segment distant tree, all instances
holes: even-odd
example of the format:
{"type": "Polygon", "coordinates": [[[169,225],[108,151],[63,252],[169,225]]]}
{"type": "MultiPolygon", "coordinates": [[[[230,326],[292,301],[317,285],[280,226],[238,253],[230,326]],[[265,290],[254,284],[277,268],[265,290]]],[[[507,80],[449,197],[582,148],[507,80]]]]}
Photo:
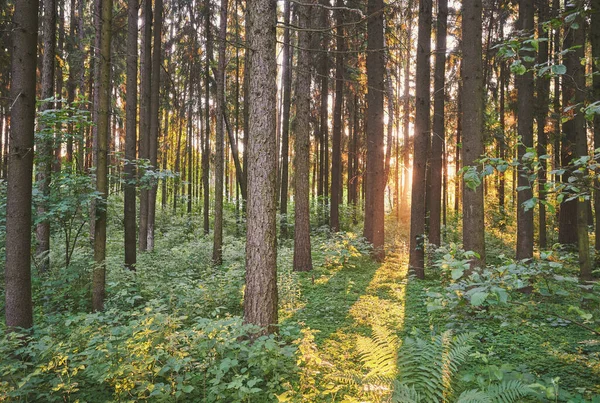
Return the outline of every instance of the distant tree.
{"type": "Polygon", "coordinates": [[[96,174],[96,190],[101,198],[95,203],[94,250],[94,256],[95,264],[93,272],[92,299],[92,307],[95,312],[104,310],[105,291],[107,214],[108,180],[108,147],[110,108],[110,96],[111,90],[110,77],[111,55],[112,11],[112,0],[96,0],[101,2],[100,30],[97,34],[100,38],[100,48],[98,98],[96,121],[97,131],[96,174]]]}
{"type": "Polygon", "coordinates": [[[367,55],[366,59],[368,92],[367,97],[367,144],[365,206],[364,236],[373,246],[375,250],[375,257],[381,261],[385,256],[384,245],[384,202],[385,184],[384,161],[383,102],[385,69],[384,54],[383,50],[384,44],[383,14],[384,6],[383,0],[369,0],[367,6],[367,12],[370,17],[367,23],[367,55]]]}
{"type": "Polygon", "coordinates": [[[296,103],[296,119],[294,127],[295,140],[294,177],[295,209],[294,248],[293,267],[295,271],[307,271],[312,270],[312,264],[310,230],[310,211],[309,200],[310,194],[309,181],[310,159],[310,89],[311,85],[310,46],[310,23],[311,7],[300,4],[297,8],[298,24],[301,29],[298,33],[298,57],[296,87],[295,93],[296,103]]]}
{"type": "MultiPolygon", "coordinates": [[[[475,167],[477,159],[483,155],[483,127],[484,97],[482,63],[482,0],[464,0],[462,6],[462,48],[463,52],[462,77],[462,161],[463,167],[475,167]]],[[[471,261],[471,265],[478,266],[485,265],[484,214],[484,202],[483,185],[478,186],[474,189],[468,187],[463,180],[463,243],[465,249],[476,252],[479,256],[471,261]]]]}
{"type": "Polygon", "coordinates": [[[276,129],[276,27],[277,11],[275,2],[271,0],[256,0],[247,3],[247,37],[250,62],[248,94],[249,117],[248,115],[249,133],[247,170],[248,180],[247,230],[246,257],[246,286],[244,296],[244,322],[257,325],[272,333],[278,320],[276,225],[276,172],[277,168],[276,129]]]}
{"type": "Polygon", "coordinates": [[[12,100],[9,149],[6,224],[5,301],[5,311],[6,325],[9,330],[16,328],[29,328],[33,326],[33,312],[31,290],[31,218],[33,158],[36,98],[36,66],[39,0],[24,0],[15,2],[11,52],[12,58],[10,96],[12,100]]]}
{"type": "Polygon", "coordinates": [[[411,201],[411,213],[409,267],[419,278],[424,278],[425,227],[426,203],[426,176],[428,152],[430,140],[430,57],[431,44],[432,0],[419,0],[419,8],[416,77],[416,101],[415,124],[413,170],[411,201]]]}

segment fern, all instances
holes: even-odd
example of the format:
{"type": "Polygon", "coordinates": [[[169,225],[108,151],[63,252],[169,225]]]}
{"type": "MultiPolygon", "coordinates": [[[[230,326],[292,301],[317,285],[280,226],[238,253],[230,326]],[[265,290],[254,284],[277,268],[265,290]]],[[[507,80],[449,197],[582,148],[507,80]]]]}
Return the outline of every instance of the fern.
{"type": "Polygon", "coordinates": [[[511,380],[489,386],[486,390],[481,390],[477,389],[465,391],[458,398],[457,403],[508,403],[517,402],[522,397],[530,393],[529,387],[517,380],[511,380]]]}
{"type": "Polygon", "coordinates": [[[462,392],[458,399],[456,403],[493,403],[493,402],[487,393],[477,389],[473,389],[462,392]]]}
{"type": "Polygon", "coordinates": [[[407,338],[402,347],[398,364],[400,374],[399,383],[414,387],[419,393],[424,401],[445,401],[452,393],[452,380],[455,376],[461,364],[465,362],[472,347],[472,343],[475,336],[473,333],[466,333],[454,336],[451,331],[447,331],[442,334],[434,337],[430,340],[425,340],[418,338],[407,338]]]}
{"type": "Polygon", "coordinates": [[[494,403],[509,403],[516,402],[519,398],[524,396],[531,392],[530,391],[529,387],[518,380],[512,380],[510,381],[506,381],[499,384],[496,384],[489,387],[486,392],[490,397],[494,403]]]}
{"type": "MultiPolygon", "coordinates": [[[[453,395],[452,384],[460,367],[468,358],[475,336],[474,332],[454,335],[450,330],[426,340],[417,336],[405,339],[401,347],[397,336],[384,327],[374,327],[372,337],[359,337],[357,344],[358,351],[364,369],[368,371],[366,375],[354,373],[341,374],[334,378],[346,385],[358,387],[363,394],[380,402],[405,403],[448,402],[453,395]]],[[[475,389],[465,391],[457,398],[456,403],[512,403],[529,393],[529,388],[520,381],[513,380],[491,385],[484,390],[475,389]]]]}

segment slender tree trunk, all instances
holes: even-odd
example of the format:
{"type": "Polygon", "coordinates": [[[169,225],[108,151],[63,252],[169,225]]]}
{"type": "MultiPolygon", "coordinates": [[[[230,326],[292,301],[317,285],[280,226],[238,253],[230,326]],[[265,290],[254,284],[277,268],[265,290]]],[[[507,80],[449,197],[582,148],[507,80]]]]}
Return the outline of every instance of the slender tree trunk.
{"type": "Polygon", "coordinates": [[[101,197],[96,203],[94,242],[94,254],[95,266],[93,272],[92,307],[94,311],[102,311],[104,307],[105,292],[106,248],[107,207],[108,185],[108,166],[107,162],[110,110],[110,79],[111,45],[112,0],[97,0],[102,2],[101,6],[100,37],[100,58],[99,63],[100,77],[97,110],[98,110],[96,123],[97,129],[96,184],[96,190],[101,197]]]}
{"type": "Polygon", "coordinates": [[[31,290],[31,223],[32,183],[36,88],[36,64],[39,2],[35,0],[16,1],[13,17],[12,45],[11,52],[12,57],[10,95],[12,101],[10,131],[6,219],[6,260],[4,277],[5,281],[5,313],[6,325],[9,330],[20,328],[27,329],[33,327],[33,312],[31,290]]]}
{"type": "MultiPolygon", "coordinates": [[[[564,49],[576,48],[564,56],[564,63],[567,69],[567,73],[563,78],[563,106],[567,108],[572,105],[582,105],[585,98],[585,68],[580,62],[585,56],[585,39],[584,22],[582,17],[579,13],[572,23],[580,26],[576,29],[571,25],[565,26],[564,49]]],[[[572,109],[573,117],[562,125],[565,136],[563,143],[563,162],[565,166],[575,158],[588,155],[585,117],[578,107],[572,109]]],[[[588,225],[588,206],[585,200],[578,198],[574,201],[576,214],[576,225],[575,238],[577,242],[580,268],[580,279],[585,280],[591,280],[592,276],[589,250],[588,225]]],[[[566,202],[561,205],[560,230],[565,232],[569,230],[564,226],[569,218],[565,216],[571,210],[566,202]]],[[[564,12],[568,13],[583,9],[582,0],[578,0],[567,5],[564,12]]],[[[558,238],[561,243],[560,236],[565,234],[561,233],[558,238]]],[[[572,176],[568,172],[565,176],[572,176]]]]}
{"type": "Polygon", "coordinates": [[[342,162],[341,158],[342,150],[341,140],[342,126],[342,112],[344,81],[344,69],[345,35],[343,26],[344,22],[343,14],[344,0],[336,0],[336,5],[339,9],[335,11],[336,23],[336,50],[335,89],[335,97],[333,121],[332,144],[331,196],[330,209],[330,226],[334,232],[340,231],[339,206],[341,202],[341,168],[342,162]]]}
{"type": "Polygon", "coordinates": [[[384,199],[385,187],[384,160],[383,105],[383,100],[385,65],[383,49],[384,41],[383,12],[384,4],[383,0],[369,0],[367,6],[368,15],[372,16],[367,23],[367,81],[368,85],[367,102],[368,106],[367,113],[367,135],[366,184],[369,188],[366,192],[365,209],[364,235],[368,242],[372,243],[375,257],[382,261],[385,255],[384,246],[384,199]]]}
{"type": "Polygon", "coordinates": [[[447,25],[448,5],[447,0],[438,0],[438,12],[436,26],[436,46],[434,80],[434,105],[433,130],[431,144],[431,159],[430,163],[431,177],[431,182],[430,193],[428,196],[430,213],[428,233],[429,237],[429,242],[434,245],[441,245],[441,225],[440,221],[442,192],[442,175],[445,144],[445,74],[447,25]]]}
{"type": "MultiPolygon", "coordinates": [[[[463,85],[459,81],[457,92],[457,114],[456,131],[455,154],[455,178],[454,201],[454,209],[457,215],[460,209],[461,191],[461,187],[462,181],[460,177],[461,161],[461,150],[460,146],[462,139],[462,99],[463,85]]],[[[461,71],[462,61],[460,66],[457,71],[461,71]]]]}
{"type": "MultiPolygon", "coordinates": [[[[484,109],[482,63],[482,0],[463,0],[462,39],[463,55],[462,74],[463,78],[462,111],[463,138],[462,145],[462,154],[463,166],[475,166],[477,160],[483,153],[483,117],[484,109]]],[[[475,189],[471,189],[467,186],[463,186],[463,243],[465,250],[475,251],[479,256],[471,261],[472,266],[485,266],[484,213],[483,186],[479,186],[475,189]]]]}
{"type": "MultiPolygon", "coordinates": [[[[139,139],[139,159],[149,160],[150,116],[150,98],[151,86],[152,64],[151,58],[152,16],[152,4],[151,0],[144,0],[144,6],[142,16],[144,31],[141,43],[141,49],[140,64],[141,72],[140,76],[141,80],[140,85],[140,109],[139,128],[140,132],[139,139]]],[[[139,230],[139,251],[145,251],[149,248],[147,246],[148,234],[148,198],[149,192],[147,183],[143,183],[140,192],[140,207],[139,230]]]]}
{"type": "MultiPolygon", "coordinates": [[[[43,26],[44,53],[42,59],[42,84],[41,97],[42,101],[41,112],[53,109],[53,102],[44,101],[54,96],[55,63],[56,55],[56,26],[57,4],[55,0],[44,0],[43,4],[45,20],[43,26]]],[[[39,193],[43,196],[43,201],[37,206],[37,214],[42,217],[48,212],[47,199],[50,194],[50,187],[53,157],[53,143],[54,127],[42,123],[39,128],[42,137],[39,146],[37,160],[37,184],[39,193]]],[[[36,253],[36,258],[40,260],[39,266],[41,271],[45,272],[49,269],[50,235],[50,222],[47,218],[37,224],[36,229],[37,242],[36,253]]]]}
{"type": "MultiPolygon", "coordinates": [[[[538,145],[537,150],[538,158],[548,153],[548,136],[545,129],[546,125],[548,112],[550,83],[549,78],[543,77],[536,77],[537,90],[536,111],[538,145]]],[[[539,243],[540,249],[547,248],[546,209],[546,192],[545,188],[548,168],[547,159],[540,159],[541,168],[538,172],[538,196],[540,201],[538,205],[539,209],[539,243]]],[[[538,3],[538,36],[542,39],[547,39],[539,41],[538,58],[537,64],[546,64],[549,60],[549,33],[543,29],[543,23],[549,19],[550,15],[547,0],[540,0],[538,3]]]]}
{"type": "MultiPolygon", "coordinates": [[[[533,254],[533,238],[534,234],[533,209],[525,207],[525,202],[533,197],[533,185],[529,179],[532,158],[525,157],[527,150],[533,146],[534,87],[533,74],[531,67],[532,63],[524,61],[524,64],[528,71],[521,75],[517,75],[515,79],[518,93],[517,104],[518,134],[520,138],[518,149],[518,157],[520,164],[518,171],[517,210],[517,232],[516,255],[517,260],[532,258],[533,254]]],[[[529,0],[519,0],[519,22],[521,31],[527,35],[533,33],[534,25],[534,10],[533,3],[529,0]]],[[[524,56],[533,57],[530,52],[523,51],[524,56]]]]}
{"type": "Polygon", "coordinates": [[[281,218],[280,222],[281,236],[286,239],[288,235],[288,223],[287,218],[289,163],[289,137],[291,96],[292,74],[291,65],[292,67],[292,54],[290,40],[290,29],[287,27],[290,23],[290,0],[284,0],[284,26],[282,66],[283,93],[282,100],[282,122],[281,145],[281,173],[280,210],[281,218]]]}
{"type": "Polygon", "coordinates": [[[210,191],[209,187],[210,147],[210,136],[211,132],[210,125],[210,64],[213,58],[213,53],[212,32],[210,19],[211,19],[210,1],[206,0],[205,5],[205,19],[206,41],[206,54],[205,77],[205,106],[206,110],[205,115],[205,135],[203,148],[202,163],[203,202],[203,226],[204,234],[209,234],[209,217],[210,191]]]}
{"type": "Polygon", "coordinates": [[[139,0],[128,0],[127,58],[126,107],[125,163],[124,168],[126,179],[124,197],[124,234],[125,266],[131,270],[135,270],[136,260],[136,193],[135,179],[136,173],[135,169],[137,134],[137,68],[138,18],[139,0]]]}
{"type": "Polygon", "coordinates": [[[408,24],[406,35],[406,48],[404,69],[403,100],[403,154],[402,158],[403,164],[403,186],[402,195],[400,203],[400,213],[402,217],[406,217],[406,213],[409,208],[409,194],[408,190],[410,166],[410,143],[409,130],[411,103],[410,98],[410,73],[412,42],[412,29],[413,25],[412,18],[412,0],[408,0],[407,12],[408,24]]]}
{"type": "Polygon", "coordinates": [[[425,228],[426,182],[426,176],[428,149],[430,141],[430,52],[432,13],[432,0],[419,0],[419,8],[417,54],[416,101],[413,174],[412,183],[410,242],[409,267],[418,278],[424,278],[425,228]]]}
{"type": "MultiPolygon", "coordinates": [[[[591,30],[592,58],[597,61],[591,65],[595,74],[593,76],[592,100],[600,100],[600,0],[592,0],[592,9],[594,12],[591,16],[591,22],[590,26],[591,30]]],[[[594,208],[596,217],[595,228],[595,250],[597,255],[600,251],[600,180],[596,177],[595,181],[594,202],[594,208]]],[[[600,115],[595,113],[593,121],[594,145],[594,149],[600,148],[600,115]]]]}
{"type": "MultiPolygon", "coordinates": [[[[150,95],[150,127],[149,150],[150,164],[155,170],[158,166],[158,150],[159,124],[160,73],[162,61],[162,55],[161,51],[163,0],[155,0],[154,20],[152,66],[151,94],[150,95]]],[[[154,182],[148,194],[148,237],[147,248],[150,252],[154,249],[156,200],[158,184],[154,182]]]]}
{"type": "Polygon", "coordinates": [[[223,201],[224,147],[225,90],[225,60],[227,24],[227,18],[228,0],[221,0],[220,21],[218,59],[218,68],[216,80],[216,105],[217,110],[215,150],[215,215],[213,245],[213,254],[212,259],[214,264],[219,265],[222,263],[223,223],[223,201]]]}
{"type": "Polygon", "coordinates": [[[298,44],[299,48],[296,85],[296,122],[294,126],[295,130],[295,156],[294,163],[295,173],[294,177],[295,209],[294,249],[293,266],[294,271],[307,271],[312,270],[311,243],[310,234],[309,176],[310,164],[310,102],[311,70],[310,61],[311,57],[309,49],[310,45],[310,23],[311,9],[305,5],[298,5],[297,10],[299,25],[302,29],[298,33],[298,44]]]}
{"type": "MultiPolygon", "coordinates": [[[[67,81],[67,101],[69,106],[72,107],[75,99],[76,85],[76,78],[78,70],[78,64],[76,56],[76,40],[77,42],[76,33],[77,22],[76,17],[76,11],[77,7],[76,0],[70,0],[69,35],[69,39],[67,42],[67,49],[68,55],[67,60],[69,67],[69,73],[67,81]]],[[[73,161],[73,151],[74,147],[73,140],[73,136],[68,136],[66,143],[66,161],[70,166],[73,161]]],[[[74,133],[75,129],[74,125],[70,122],[69,127],[69,132],[74,133]]],[[[82,57],[82,55],[78,55],[77,56],[82,57]]]]}
{"type": "MultiPolygon", "coordinates": [[[[501,61],[500,64],[500,97],[499,114],[500,134],[498,140],[498,146],[499,158],[503,161],[506,157],[506,139],[505,110],[506,68],[505,62],[501,61]]],[[[505,213],[505,171],[503,172],[499,172],[498,193],[498,197],[499,211],[502,217],[505,213]]]]}
{"type": "Polygon", "coordinates": [[[269,0],[256,0],[247,4],[248,20],[247,31],[250,60],[249,83],[249,125],[247,233],[246,256],[246,286],[244,296],[244,322],[258,325],[268,332],[273,332],[278,320],[277,268],[276,229],[276,192],[275,183],[277,166],[276,131],[276,22],[276,2],[269,0]]]}

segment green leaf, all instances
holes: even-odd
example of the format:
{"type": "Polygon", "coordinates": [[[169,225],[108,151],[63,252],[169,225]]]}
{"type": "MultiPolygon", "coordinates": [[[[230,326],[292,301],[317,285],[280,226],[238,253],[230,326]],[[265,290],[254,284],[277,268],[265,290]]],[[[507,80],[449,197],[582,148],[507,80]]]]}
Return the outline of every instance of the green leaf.
{"type": "Polygon", "coordinates": [[[488,292],[476,292],[472,294],[470,302],[471,302],[471,305],[475,306],[479,306],[483,304],[487,298],[489,294],[488,292]]]}
{"type": "Polygon", "coordinates": [[[562,75],[566,73],[567,71],[567,70],[566,66],[562,64],[557,64],[559,65],[552,65],[551,68],[551,72],[556,75],[562,75]]]}
{"type": "Polygon", "coordinates": [[[456,280],[460,278],[464,273],[464,269],[462,268],[456,268],[451,271],[451,276],[453,280],[456,280]]]}

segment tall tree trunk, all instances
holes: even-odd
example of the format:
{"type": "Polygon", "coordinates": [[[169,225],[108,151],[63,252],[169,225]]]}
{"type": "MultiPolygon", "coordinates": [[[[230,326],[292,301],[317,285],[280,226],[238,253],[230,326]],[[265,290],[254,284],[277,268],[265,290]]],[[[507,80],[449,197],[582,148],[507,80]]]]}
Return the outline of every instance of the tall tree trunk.
{"type": "Polygon", "coordinates": [[[341,158],[342,150],[341,140],[342,124],[342,112],[344,81],[344,69],[345,35],[343,26],[344,22],[343,14],[344,0],[336,0],[336,7],[339,7],[335,12],[336,24],[336,50],[335,91],[335,97],[333,121],[332,144],[331,194],[330,211],[330,225],[332,230],[336,232],[340,230],[339,213],[339,205],[341,202],[341,168],[342,162],[341,158]]]}
{"type": "Polygon", "coordinates": [[[410,98],[410,73],[412,42],[412,29],[413,25],[412,18],[412,8],[413,0],[408,0],[407,11],[408,27],[406,33],[406,42],[404,72],[403,97],[403,151],[402,155],[403,167],[403,188],[399,211],[404,218],[409,207],[409,194],[408,189],[410,168],[410,143],[409,130],[411,103],[410,98]]]}
{"type": "Polygon", "coordinates": [[[298,44],[299,48],[296,85],[296,121],[294,126],[295,130],[295,154],[294,163],[295,173],[294,177],[295,211],[294,247],[293,267],[294,271],[307,271],[312,270],[311,243],[310,234],[309,178],[310,162],[310,88],[311,84],[310,47],[310,21],[311,9],[306,5],[297,5],[298,22],[301,29],[298,33],[298,44]]]}
{"type": "MultiPolygon", "coordinates": [[[[506,157],[506,139],[505,110],[506,76],[506,65],[504,61],[500,61],[500,86],[499,115],[500,132],[498,140],[498,146],[499,158],[503,161],[506,157]]],[[[499,212],[503,217],[505,213],[505,171],[503,172],[499,172],[498,193],[498,198],[499,212]]]]}
{"type": "MultiPolygon", "coordinates": [[[[518,157],[520,164],[518,171],[517,210],[517,232],[516,257],[519,260],[533,257],[533,238],[534,234],[533,209],[525,207],[525,202],[533,197],[533,185],[529,179],[532,158],[526,158],[527,149],[533,147],[534,89],[532,63],[524,61],[523,63],[527,70],[524,74],[516,76],[515,80],[518,93],[517,104],[518,134],[520,138],[518,149],[518,157]]],[[[534,27],[534,5],[530,0],[519,0],[519,20],[520,30],[526,35],[532,34],[534,27]]],[[[525,58],[535,56],[529,52],[522,51],[525,58]]]]}
{"type": "Polygon", "coordinates": [[[9,330],[17,328],[31,328],[33,324],[33,312],[31,290],[31,223],[32,183],[36,88],[36,64],[39,2],[35,0],[16,1],[12,20],[13,24],[11,53],[12,57],[10,95],[12,102],[10,132],[6,218],[6,260],[4,277],[5,281],[5,313],[6,325],[9,330]]]}
{"type": "MultiPolygon", "coordinates": [[[[477,160],[483,153],[483,117],[484,109],[482,63],[482,0],[463,0],[462,39],[463,57],[462,70],[463,82],[462,105],[462,128],[463,132],[462,151],[463,166],[475,166],[477,160]]],[[[471,266],[485,266],[484,214],[483,185],[473,189],[463,185],[463,243],[465,250],[475,251],[479,256],[471,260],[471,266]]],[[[480,166],[475,168],[480,170],[480,166]]]]}
{"type": "Polygon", "coordinates": [[[225,60],[227,24],[227,18],[228,0],[221,0],[220,21],[218,59],[218,68],[216,80],[216,129],[215,152],[215,215],[213,245],[213,254],[212,259],[214,264],[219,265],[222,263],[223,223],[223,201],[224,147],[225,89],[225,60]]]}
{"type": "Polygon", "coordinates": [[[126,128],[125,151],[125,162],[124,169],[126,181],[124,195],[124,234],[125,266],[131,270],[135,270],[136,260],[136,191],[135,180],[136,172],[135,168],[137,135],[137,94],[138,30],[139,0],[128,0],[127,58],[126,63],[127,74],[126,81],[126,128]]]}
{"type": "Polygon", "coordinates": [[[282,67],[283,92],[282,101],[282,122],[281,145],[281,172],[280,211],[281,217],[280,224],[281,236],[286,239],[288,235],[288,222],[287,218],[289,163],[289,139],[290,117],[292,74],[292,54],[290,40],[290,31],[289,27],[290,21],[290,0],[284,0],[284,25],[282,67]]]}
{"type": "MultiPolygon", "coordinates": [[[[152,4],[151,0],[144,0],[144,6],[142,14],[142,18],[144,27],[144,32],[141,43],[140,84],[140,109],[139,128],[140,132],[139,137],[139,159],[149,160],[150,112],[151,77],[152,73],[151,43],[152,33],[152,4]]],[[[139,239],[138,242],[140,251],[145,251],[149,248],[147,246],[148,234],[148,198],[149,192],[147,183],[143,183],[140,193],[139,239]]]]}
{"type": "Polygon", "coordinates": [[[102,311],[104,307],[105,292],[106,248],[107,208],[108,184],[108,163],[107,165],[110,107],[110,79],[112,16],[112,0],[96,0],[102,2],[101,7],[100,34],[100,56],[99,65],[100,77],[97,110],[97,144],[96,167],[96,190],[101,197],[96,203],[94,241],[94,254],[95,266],[93,272],[92,307],[94,311],[102,311]]]}
{"type": "Polygon", "coordinates": [[[203,229],[206,236],[209,232],[209,214],[210,194],[209,183],[210,151],[210,136],[211,132],[210,125],[210,63],[212,63],[213,53],[212,32],[210,19],[211,19],[210,1],[206,0],[205,5],[206,56],[205,75],[205,133],[202,157],[202,175],[203,197],[203,229]]]}
{"type": "MultiPolygon", "coordinates": [[[[76,54],[77,50],[76,49],[76,29],[77,25],[76,14],[77,5],[76,0],[70,0],[69,34],[69,38],[67,42],[67,60],[69,67],[69,73],[67,81],[67,103],[71,108],[75,99],[76,85],[76,78],[78,71],[78,65],[76,54]]],[[[73,136],[68,136],[66,144],[66,159],[67,163],[71,164],[73,160],[73,136]]],[[[74,126],[71,122],[69,125],[69,132],[74,134],[74,126]]],[[[82,57],[82,54],[77,56],[82,57]]]]}
{"type": "Polygon", "coordinates": [[[250,60],[249,83],[249,117],[248,186],[246,268],[246,286],[244,296],[244,322],[260,326],[267,332],[273,332],[278,321],[276,225],[276,192],[275,183],[277,166],[276,131],[276,15],[276,2],[269,0],[256,0],[247,4],[248,20],[247,31],[250,60]]]}
{"type": "MultiPolygon", "coordinates": [[[[462,99],[463,85],[459,82],[457,86],[457,114],[456,131],[455,154],[455,178],[454,201],[454,209],[456,214],[458,214],[460,209],[461,189],[462,180],[460,179],[461,159],[461,150],[460,146],[462,139],[462,99]]],[[[457,71],[461,71],[462,61],[457,71]]]]}
{"type": "MultiPolygon", "coordinates": [[[[591,16],[591,32],[592,56],[593,62],[592,66],[594,74],[593,77],[592,100],[600,100],[600,0],[592,0],[592,9],[594,12],[591,16]]],[[[594,204],[594,208],[596,217],[595,230],[595,250],[597,255],[600,251],[600,180],[595,179],[594,204]]],[[[595,114],[593,121],[594,143],[594,149],[600,148],[600,114],[595,114]]]]}
{"type": "MultiPolygon", "coordinates": [[[[538,140],[537,153],[539,157],[547,154],[548,136],[545,129],[549,107],[549,98],[550,82],[548,77],[536,77],[537,92],[536,107],[537,132],[538,140]]],[[[546,209],[546,192],[545,188],[548,168],[547,159],[540,159],[541,168],[538,172],[538,196],[540,201],[538,205],[539,209],[539,243],[540,249],[547,248],[546,209]]],[[[550,17],[548,0],[538,0],[538,37],[544,40],[539,41],[538,58],[537,64],[546,64],[549,60],[549,35],[548,31],[544,31],[543,22],[547,21],[550,17]]]]}
{"type": "Polygon", "coordinates": [[[430,52],[432,13],[432,0],[419,0],[419,8],[417,54],[416,101],[413,171],[412,186],[409,267],[418,278],[424,278],[425,228],[426,182],[426,176],[428,149],[430,141],[430,52]]]}
{"type": "Polygon", "coordinates": [[[430,163],[431,177],[431,182],[430,193],[428,196],[430,213],[428,233],[430,243],[434,245],[441,245],[441,225],[440,221],[441,211],[442,187],[442,177],[445,143],[445,79],[446,47],[448,4],[447,0],[438,0],[438,12],[436,26],[436,46],[434,80],[434,104],[433,131],[431,143],[431,159],[430,163]]]}
{"type": "Polygon", "coordinates": [[[366,180],[368,188],[366,192],[365,209],[364,235],[368,242],[372,243],[375,257],[382,261],[385,255],[384,246],[384,201],[385,185],[383,145],[384,141],[383,124],[383,99],[385,67],[383,47],[384,43],[383,11],[384,5],[383,0],[368,0],[367,11],[371,17],[367,23],[367,82],[368,86],[367,101],[368,106],[367,113],[367,137],[366,180]]]}
{"type": "MultiPolygon", "coordinates": [[[[565,166],[576,158],[588,155],[585,117],[576,105],[582,105],[585,98],[585,68],[580,62],[585,56],[585,39],[584,22],[582,17],[579,13],[570,25],[565,26],[563,47],[565,49],[576,48],[564,56],[564,63],[567,69],[567,73],[563,78],[563,108],[571,108],[572,115],[570,120],[564,122],[563,127],[564,136],[562,162],[565,166]],[[578,29],[571,24],[578,24],[578,29]]],[[[588,223],[588,206],[585,200],[578,198],[570,202],[562,203],[561,208],[559,242],[569,240],[565,235],[569,230],[566,226],[571,217],[565,216],[571,211],[575,213],[576,230],[573,239],[577,240],[581,280],[591,280],[591,264],[589,252],[589,243],[587,227],[588,223]]],[[[570,13],[584,9],[582,0],[578,0],[565,6],[565,12],[570,13]]],[[[572,173],[568,172],[564,176],[570,177],[572,173]]]]}
{"type": "MultiPolygon", "coordinates": [[[[56,27],[57,5],[56,0],[44,0],[43,4],[45,20],[43,26],[43,31],[44,50],[42,60],[42,82],[41,97],[42,101],[41,112],[53,109],[53,102],[46,101],[54,96],[55,63],[56,55],[56,27]]],[[[48,212],[47,199],[50,194],[50,187],[53,158],[53,144],[54,126],[42,123],[39,128],[42,137],[39,146],[37,160],[37,182],[38,190],[43,198],[37,209],[37,214],[42,217],[48,212]]],[[[36,258],[40,260],[39,267],[42,272],[46,272],[49,268],[50,236],[50,223],[49,219],[44,219],[36,225],[37,244],[36,251],[36,258]]]]}
{"type": "MultiPolygon", "coordinates": [[[[150,103],[150,127],[149,150],[150,165],[156,170],[158,166],[158,150],[159,124],[159,111],[160,75],[162,60],[161,46],[163,13],[163,0],[155,0],[153,42],[152,69],[150,103]]],[[[156,200],[158,184],[153,182],[148,194],[148,236],[147,248],[150,252],[154,249],[156,200]]]]}

